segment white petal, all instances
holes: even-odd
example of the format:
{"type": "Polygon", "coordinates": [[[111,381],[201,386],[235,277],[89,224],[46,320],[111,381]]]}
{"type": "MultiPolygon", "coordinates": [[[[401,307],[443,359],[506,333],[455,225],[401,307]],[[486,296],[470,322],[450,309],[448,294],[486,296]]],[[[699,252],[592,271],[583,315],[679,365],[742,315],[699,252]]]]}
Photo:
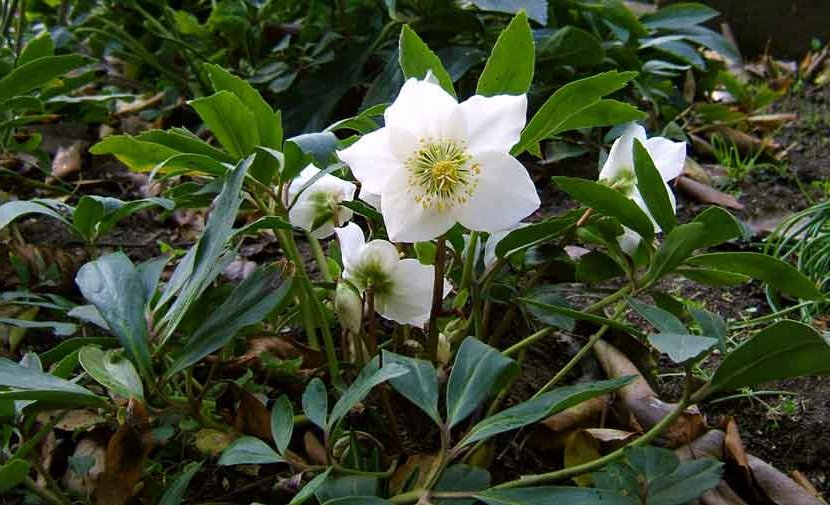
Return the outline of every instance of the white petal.
{"type": "Polygon", "coordinates": [[[330,221],[326,221],[312,231],[311,232],[311,236],[318,239],[323,239],[327,238],[333,234],[335,229],[334,223],[330,221]]]}
{"type": "Polygon", "coordinates": [[[361,251],[355,270],[359,269],[368,265],[377,268],[391,276],[398,266],[399,260],[398,252],[395,246],[390,242],[385,240],[376,239],[369,242],[361,251]]]}
{"type": "Polygon", "coordinates": [[[349,166],[355,178],[359,180],[365,190],[375,193],[381,192],[389,176],[398,171],[405,170],[404,160],[417,149],[417,139],[405,131],[397,131],[387,126],[373,132],[363,135],[360,139],[344,150],[337,151],[338,157],[349,166]]]}
{"type": "Polygon", "coordinates": [[[406,81],[394,102],[385,110],[384,117],[386,126],[401,129],[408,131],[417,139],[463,138],[464,124],[457,101],[437,84],[424,80],[418,80],[413,78],[406,81]]]}
{"type": "Polygon", "coordinates": [[[389,180],[386,190],[381,194],[381,208],[388,235],[391,241],[412,243],[431,240],[448,231],[456,222],[456,215],[450,210],[439,211],[431,207],[425,208],[414,200],[414,196],[410,193],[406,174],[401,174],[389,180]]]}
{"type": "Polygon", "coordinates": [[[618,244],[625,253],[632,255],[636,252],[640,242],[642,240],[639,234],[628,228],[624,227],[624,233],[617,237],[618,244]]]}
{"type": "Polygon", "coordinates": [[[540,200],[535,187],[525,167],[516,159],[505,153],[486,153],[476,157],[474,161],[480,164],[480,172],[475,190],[466,205],[457,208],[458,221],[470,230],[493,232],[501,231],[515,226],[539,207],[540,200]]]}
{"type": "Polygon", "coordinates": [[[429,319],[432,299],[432,290],[434,279],[434,267],[422,265],[417,259],[405,259],[400,261],[393,275],[393,285],[390,293],[376,300],[376,306],[379,313],[386,318],[404,324],[409,324],[423,327],[429,319]]]}
{"type": "Polygon", "coordinates": [[[375,209],[380,211],[381,207],[381,199],[380,194],[372,193],[366,190],[362,187],[359,194],[359,199],[363,201],[375,209]]]}
{"type": "Polygon", "coordinates": [[[645,143],[645,146],[657,169],[660,173],[664,181],[669,181],[679,176],[682,172],[684,165],[686,154],[686,146],[685,142],[674,142],[668,139],[661,137],[656,137],[648,139],[645,143]]]}
{"type": "Polygon", "coordinates": [[[492,97],[485,97],[476,95],[461,103],[460,107],[466,127],[466,136],[468,151],[474,155],[479,153],[496,151],[507,152],[518,142],[526,121],[527,100],[525,95],[500,95],[492,97]]]}
{"type": "Polygon", "coordinates": [[[661,231],[661,229],[648,208],[644,198],[640,192],[638,188],[634,187],[630,195],[631,200],[638,205],[649,218],[652,222],[655,231],[661,231]]]}
{"type": "Polygon", "coordinates": [[[348,221],[352,219],[353,215],[353,211],[350,209],[342,206],[338,206],[335,212],[334,221],[334,226],[344,226],[348,221]]]}
{"type": "Polygon", "coordinates": [[[335,232],[338,238],[340,246],[344,269],[351,270],[357,263],[360,257],[362,251],[366,244],[363,232],[357,224],[350,223],[344,227],[336,228],[335,232]]]}
{"type": "Polygon", "coordinates": [[[301,188],[313,177],[321,171],[315,165],[309,164],[290,182],[288,190],[289,201],[293,200],[301,188]]]}
{"type": "Polygon", "coordinates": [[[633,170],[633,140],[637,139],[644,143],[646,142],[646,133],[644,128],[638,124],[634,123],[630,123],[626,128],[623,133],[614,143],[599,175],[599,180],[613,180],[624,170],[633,170]]]}
{"type": "Polygon", "coordinates": [[[301,198],[289,211],[289,220],[292,225],[304,229],[302,230],[310,231],[316,216],[316,212],[314,204],[310,200],[301,198]]]}

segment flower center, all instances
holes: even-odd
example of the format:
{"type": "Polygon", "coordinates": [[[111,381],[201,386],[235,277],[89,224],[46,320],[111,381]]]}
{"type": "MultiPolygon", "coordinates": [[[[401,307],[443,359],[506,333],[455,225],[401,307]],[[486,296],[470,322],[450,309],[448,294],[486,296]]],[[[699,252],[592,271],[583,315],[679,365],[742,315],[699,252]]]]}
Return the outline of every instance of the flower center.
{"type": "Polygon", "coordinates": [[[637,182],[635,173],[633,169],[623,169],[612,179],[608,179],[604,181],[611,188],[621,192],[626,195],[630,194],[637,182]]]}
{"type": "Polygon", "coordinates": [[[376,296],[382,296],[387,294],[391,291],[392,285],[392,281],[388,273],[383,270],[380,262],[370,257],[365,260],[355,271],[353,281],[360,289],[366,289],[370,284],[373,288],[373,291],[376,296]]]}
{"type": "Polygon", "coordinates": [[[472,194],[477,184],[476,177],[480,171],[479,164],[471,162],[472,158],[466,151],[464,144],[450,139],[432,140],[422,139],[420,148],[405,162],[410,174],[409,180],[410,190],[416,202],[426,209],[434,206],[437,210],[442,211],[466,202],[472,194]]]}

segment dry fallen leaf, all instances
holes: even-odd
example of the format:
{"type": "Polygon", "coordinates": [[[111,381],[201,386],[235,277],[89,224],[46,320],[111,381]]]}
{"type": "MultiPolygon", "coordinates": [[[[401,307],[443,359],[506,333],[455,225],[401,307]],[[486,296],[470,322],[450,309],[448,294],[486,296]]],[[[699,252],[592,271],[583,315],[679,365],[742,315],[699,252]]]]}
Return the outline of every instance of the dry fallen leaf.
{"type": "Polygon", "coordinates": [[[306,453],[311,461],[320,465],[327,465],[328,460],[325,448],[321,442],[317,438],[311,430],[305,432],[303,440],[306,453]]]}
{"type": "Polygon", "coordinates": [[[417,489],[423,487],[426,483],[431,466],[437,457],[437,454],[426,454],[422,453],[409,456],[404,464],[400,465],[389,479],[389,489],[391,494],[396,495],[406,491],[405,487],[408,483],[411,489],[417,489]],[[409,481],[417,471],[417,479],[413,482],[409,481]]]}
{"type": "Polygon", "coordinates": [[[676,179],[675,184],[677,188],[697,202],[713,204],[737,210],[741,210],[745,207],[733,196],[718,190],[710,186],[697,181],[683,175],[676,179]]]}
{"type": "Polygon", "coordinates": [[[584,426],[588,425],[599,418],[602,412],[607,406],[609,399],[609,395],[604,395],[587,400],[554,415],[542,421],[542,424],[552,431],[564,431],[579,426],[584,426]]]}
{"type": "Polygon", "coordinates": [[[88,496],[93,494],[96,488],[99,476],[104,472],[106,463],[106,448],[102,445],[93,437],[85,437],[80,439],[74,450],[72,458],[82,458],[87,457],[92,459],[92,463],[86,475],[78,475],[70,464],[62,479],[62,484],[66,489],[83,496],[88,496]]]}
{"type": "Polygon", "coordinates": [[[51,176],[55,178],[62,178],[79,171],[81,167],[81,154],[82,142],[75,142],[67,146],[60,146],[57,150],[52,163],[51,176]]]}

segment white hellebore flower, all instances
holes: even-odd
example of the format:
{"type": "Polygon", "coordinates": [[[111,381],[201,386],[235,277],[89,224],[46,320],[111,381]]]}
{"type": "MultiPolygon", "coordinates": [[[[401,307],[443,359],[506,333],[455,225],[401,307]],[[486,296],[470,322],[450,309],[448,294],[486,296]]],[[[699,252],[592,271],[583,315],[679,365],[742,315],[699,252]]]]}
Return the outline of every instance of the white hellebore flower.
{"type": "MultiPolygon", "coordinates": [[[[332,235],[336,226],[341,226],[351,219],[353,212],[340,204],[344,201],[349,201],[353,200],[356,190],[355,184],[329,174],[320,177],[301,193],[296,202],[289,211],[289,220],[291,224],[310,232],[315,238],[322,239],[332,235]]],[[[289,204],[294,199],[305,184],[322,171],[310,163],[290,184],[288,190],[289,204]]]]}
{"type": "MultiPolygon", "coordinates": [[[[614,143],[599,175],[599,180],[622,192],[632,199],[651,219],[657,232],[660,228],[649,211],[642,195],[636,185],[637,181],[634,168],[633,153],[635,138],[641,142],[650,156],[656,168],[661,175],[673,209],[676,210],[676,200],[668,182],[680,175],[683,169],[686,155],[686,144],[682,142],[674,142],[662,137],[647,138],[645,128],[635,123],[630,123],[623,133],[614,143]]],[[[625,228],[625,233],[617,239],[624,251],[632,253],[640,242],[640,236],[632,230],[625,228]]]]}
{"type": "MultiPolygon", "coordinates": [[[[385,240],[373,240],[366,243],[361,229],[354,222],[335,230],[339,239],[344,269],[343,276],[354,284],[359,290],[364,291],[371,284],[374,295],[375,310],[383,317],[400,323],[424,327],[429,318],[431,306],[434,275],[434,267],[423,265],[416,259],[399,259],[398,252],[393,244],[385,240]]],[[[447,296],[452,288],[445,279],[443,297],[447,296]]]]}
{"type": "Polygon", "coordinates": [[[494,232],[511,227],[536,210],[541,203],[526,168],[508,152],[518,141],[526,120],[527,101],[525,95],[474,96],[460,103],[429,78],[425,80],[408,79],[394,102],[384,113],[385,127],[365,135],[351,146],[338,152],[340,159],[347,163],[366,192],[380,195],[381,209],[390,240],[404,242],[427,241],[439,236],[458,223],[472,230],[494,232]]]}

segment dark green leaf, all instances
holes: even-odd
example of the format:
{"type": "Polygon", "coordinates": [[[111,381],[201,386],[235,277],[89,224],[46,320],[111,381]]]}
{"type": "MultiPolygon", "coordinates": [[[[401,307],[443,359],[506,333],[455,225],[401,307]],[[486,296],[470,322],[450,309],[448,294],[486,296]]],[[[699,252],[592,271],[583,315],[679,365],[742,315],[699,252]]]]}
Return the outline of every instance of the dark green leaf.
{"type": "MultiPolygon", "coordinates": [[[[490,473],[485,469],[463,464],[456,464],[446,469],[442,474],[434,488],[435,491],[446,492],[461,492],[480,491],[490,487],[491,478],[490,473]]],[[[435,505],[474,505],[475,499],[465,499],[461,500],[455,499],[441,499],[439,500],[434,500],[435,505]]]]}
{"type": "Polygon", "coordinates": [[[727,327],[725,321],[717,314],[707,310],[694,307],[689,308],[695,320],[700,327],[703,335],[717,339],[719,343],[718,345],[720,350],[725,355],[727,351],[726,347],[727,327]]]}
{"type": "Polygon", "coordinates": [[[323,505],[392,505],[393,502],[374,496],[351,496],[349,497],[343,497],[324,502],[323,505]]]}
{"type": "Polygon", "coordinates": [[[597,315],[571,309],[566,307],[541,303],[539,301],[527,298],[519,298],[518,302],[525,304],[532,305],[550,312],[560,314],[567,317],[578,320],[583,320],[595,323],[601,325],[606,325],[638,337],[642,339],[643,335],[635,328],[620,322],[597,315]]]}
{"type": "Polygon", "coordinates": [[[660,8],[657,12],[645,16],[640,20],[648,29],[671,29],[682,28],[703,23],[719,15],[718,11],[699,3],[679,3],[660,8]]]}
{"type": "Polygon", "coordinates": [[[0,103],[19,95],[24,94],[43,86],[52,80],[74,69],[86,65],[89,61],[86,57],[76,54],[49,56],[41,57],[17,67],[0,79],[0,103]]]}
{"type": "Polygon", "coordinates": [[[539,421],[556,413],[603,394],[607,392],[614,391],[632,382],[634,377],[623,377],[621,378],[585,383],[559,388],[500,412],[481,421],[471,429],[460,444],[469,445],[507,431],[511,431],[539,421]]]}
{"type": "Polygon", "coordinates": [[[312,423],[325,430],[327,424],[328,408],[328,403],[327,392],[324,383],[318,378],[314,378],[308,384],[302,396],[301,400],[303,411],[312,423]]]}
{"type": "Polygon", "coordinates": [[[236,440],[227,447],[223,452],[217,464],[225,466],[244,464],[268,464],[284,462],[285,460],[263,441],[255,437],[249,436],[245,436],[236,440]]]}
{"type": "Polygon", "coordinates": [[[240,159],[253,153],[255,147],[261,144],[255,116],[236,95],[227,91],[220,91],[213,95],[196,99],[190,101],[189,105],[194,108],[205,124],[216,137],[221,145],[236,159],[240,159]]]}
{"type": "Polygon", "coordinates": [[[290,443],[292,436],[294,425],[294,416],[293,407],[289,398],[285,395],[281,395],[275,402],[272,408],[271,415],[271,427],[272,435],[279,453],[284,454],[290,443]]]}
{"type": "Polygon", "coordinates": [[[29,41],[23,48],[16,62],[16,66],[24,65],[40,58],[54,56],[54,44],[49,31],[43,31],[29,41]]]}
{"type": "Polygon", "coordinates": [[[203,463],[201,462],[195,462],[189,464],[170,485],[166,490],[164,494],[159,501],[159,505],[181,505],[188,487],[192,479],[201,468],[203,463]]]}
{"type": "Polygon", "coordinates": [[[713,206],[703,211],[694,218],[693,222],[705,224],[706,234],[698,246],[700,248],[712,247],[742,236],[748,236],[745,232],[744,227],[732,214],[722,208],[713,206]]]}
{"type": "Polygon", "coordinates": [[[714,269],[739,274],[746,275],[764,282],[776,289],[796,297],[809,300],[821,300],[824,296],[812,281],[786,262],[764,254],[751,252],[726,252],[722,253],[713,253],[695,256],[687,261],[688,265],[714,269]]]}
{"type": "Polygon", "coordinates": [[[634,165],[637,181],[637,186],[651,214],[664,233],[670,233],[677,224],[673,206],[668,193],[668,189],[647,150],[639,140],[634,139],[634,165]]]}
{"type": "Polygon", "coordinates": [[[390,379],[407,374],[409,371],[406,367],[396,363],[384,364],[383,368],[378,368],[378,358],[376,357],[363,368],[358,376],[332,408],[331,414],[328,420],[327,426],[329,430],[359,402],[363,400],[368,393],[376,386],[390,379]]]}
{"type": "Polygon", "coordinates": [[[43,372],[34,368],[25,367],[7,359],[0,357],[0,386],[10,389],[0,392],[0,398],[5,398],[21,400],[39,400],[69,406],[80,406],[103,407],[109,404],[107,400],[97,396],[79,385],[43,372]]]}
{"type": "Polygon", "coordinates": [[[319,503],[327,503],[332,500],[352,497],[375,496],[378,491],[378,477],[360,475],[347,475],[343,476],[331,476],[314,492],[319,503]]]}
{"type": "Polygon", "coordinates": [[[566,192],[573,198],[587,206],[593,208],[602,214],[616,218],[621,223],[639,234],[647,241],[651,241],[654,236],[654,226],[648,216],[630,199],[621,193],[600,183],[584,179],[558,176],[552,179],[566,192]]]}
{"type": "Polygon", "coordinates": [[[304,503],[314,496],[316,491],[321,487],[328,478],[332,470],[330,466],[326,471],[316,476],[305,485],[294,497],[287,505],[300,505],[304,503]]]}
{"type": "Polygon", "coordinates": [[[515,363],[510,359],[502,355],[500,351],[484,343],[473,337],[468,337],[462,343],[457,352],[454,364],[448,381],[447,390],[446,419],[450,428],[467,418],[491,393],[496,385],[504,375],[515,369],[515,363]]]}
{"type": "Polygon", "coordinates": [[[708,387],[709,392],[733,390],[774,380],[812,375],[830,375],[830,342],[812,327],[796,321],[783,320],[761,331],[727,355],[717,370],[708,387]]]}
{"type": "Polygon", "coordinates": [[[717,339],[684,333],[658,333],[648,337],[649,342],[659,351],[668,355],[671,360],[676,363],[684,363],[700,356],[719,343],[717,339]]]}
{"type": "Polygon", "coordinates": [[[393,363],[405,367],[409,373],[390,379],[391,386],[402,395],[426,413],[432,419],[440,425],[441,421],[438,411],[438,393],[437,374],[435,368],[430,362],[396,354],[383,350],[383,357],[384,363],[393,363]]]}
{"type": "Polygon", "coordinates": [[[647,304],[630,297],[626,297],[627,303],[638,313],[660,332],[667,333],[688,333],[685,325],[675,316],[670,312],[661,308],[647,304]]]}
{"type": "Polygon", "coordinates": [[[123,398],[129,399],[134,397],[143,398],[144,391],[141,379],[130,361],[124,358],[118,350],[103,351],[98,347],[88,346],[81,349],[78,357],[81,365],[91,377],[114,393],[123,398]]]}
{"type": "Polygon", "coordinates": [[[692,253],[705,241],[708,231],[703,223],[693,223],[676,226],[668,235],[662,243],[655,256],[644,278],[647,283],[655,282],[664,276],[673,272],[678,266],[691,257],[692,253]]]}
{"type": "Polygon", "coordinates": [[[632,105],[612,99],[602,99],[583,109],[579,114],[572,116],[558,128],[559,133],[573,130],[617,125],[635,121],[639,121],[647,118],[647,114],[641,111],[632,105]]]}
{"type": "Polygon", "coordinates": [[[399,41],[399,62],[404,75],[407,79],[411,78],[424,79],[429,72],[433,74],[443,89],[452,96],[456,96],[451,78],[436,54],[432,51],[428,47],[408,25],[403,25],[399,41]]]}
{"type": "Polygon", "coordinates": [[[677,273],[689,279],[699,283],[714,286],[727,286],[744,283],[752,280],[749,276],[713,269],[693,268],[681,267],[676,269],[677,273]]]}
{"type": "MultiPolygon", "coordinates": [[[[335,134],[327,130],[327,132],[311,133],[303,134],[292,137],[288,140],[295,144],[306,154],[311,156],[319,166],[324,167],[328,165],[328,160],[337,147],[339,141],[335,134]]],[[[306,167],[302,166],[300,170],[306,167]]]]}
{"type": "Polygon", "coordinates": [[[520,11],[499,36],[477,84],[476,94],[484,96],[492,96],[502,94],[519,95],[527,93],[533,79],[535,54],[532,34],[525,11],[520,11]]]}
{"type": "Polygon", "coordinates": [[[645,479],[645,483],[653,480],[670,474],[676,470],[680,463],[680,458],[672,451],[667,449],[645,446],[643,447],[630,447],[625,449],[624,454],[629,465],[645,479]]]}
{"type": "Polygon", "coordinates": [[[570,304],[555,284],[539,287],[534,289],[528,294],[528,298],[532,299],[536,303],[527,305],[528,312],[535,318],[547,325],[570,331],[574,329],[575,324],[574,319],[557,312],[547,310],[547,306],[558,306],[567,308],[571,308],[570,304]]]}
{"type": "Polygon", "coordinates": [[[104,256],[81,267],[76,276],[75,281],[84,297],[96,307],[141,374],[146,377],[153,377],[148,340],[148,331],[145,316],[145,292],[142,279],[133,264],[125,254],[119,252],[104,256]]]}
{"type": "Polygon", "coordinates": [[[605,281],[609,279],[624,275],[624,271],[616,261],[610,256],[600,251],[593,251],[579,258],[576,272],[577,278],[580,282],[597,283],[605,281]]]}
{"type": "Polygon", "coordinates": [[[30,462],[17,458],[13,458],[4,464],[0,464],[0,493],[5,493],[20,484],[28,475],[31,469],[30,462]]]}
{"type": "Polygon", "coordinates": [[[574,213],[570,213],[563,216],[546,219],[546,220],[513,230],[500,240],[496,246],[496,257],[503,258],[534,246],[554,239],[560,236],[570,229],[578,220],[580,214],[574,213]]]}
{"type": "Polygon", "coordinates": [[[493,489],[475,494],[476,498],[487,505],[546,505],[553,504],[582,505],[635,505],[639,503],[634,497],[620,495],[616,491],[562,486],[542,486],[512,489],[493,489]]]}
{"type": "Polygon", "coordinates": [[[548,13],[548,4],[547,0],[471,0],[472,4],[484,11],[505,12],[503,13],[515,14],[523,9],[527,12],[527,16],[531,19],[543,25],[547,25],[548,13]]]}
{"type": "Polygon", "coordinates": [[[701,458],[681,462],[679,466],[672,473],[649,482],[647,500],[648,505],[685,505],[698,499],[707,491],[718,485],[723,477],[723,463],[711,458],[701,458]]]}
{"type": "Polygon", "coordinates": [[[575,26],[566,26],[557,30],[539,44],[539,60],[554,65],[569,65],[577,67],[590,67],[600,64],[606,56],[601,40],[589,32],[575,26]]]}
{"type": "Polygon", "coordinates": [[[71,227],[72,225],[63,215],[55,210],[51,207],[44,204],[37,200],[28,201],[22,200],[8,202],[0,206],[0,229],[5,227],[14,220],[22,216],[29,214],[39,214],[54,218],[71,227]]]}

